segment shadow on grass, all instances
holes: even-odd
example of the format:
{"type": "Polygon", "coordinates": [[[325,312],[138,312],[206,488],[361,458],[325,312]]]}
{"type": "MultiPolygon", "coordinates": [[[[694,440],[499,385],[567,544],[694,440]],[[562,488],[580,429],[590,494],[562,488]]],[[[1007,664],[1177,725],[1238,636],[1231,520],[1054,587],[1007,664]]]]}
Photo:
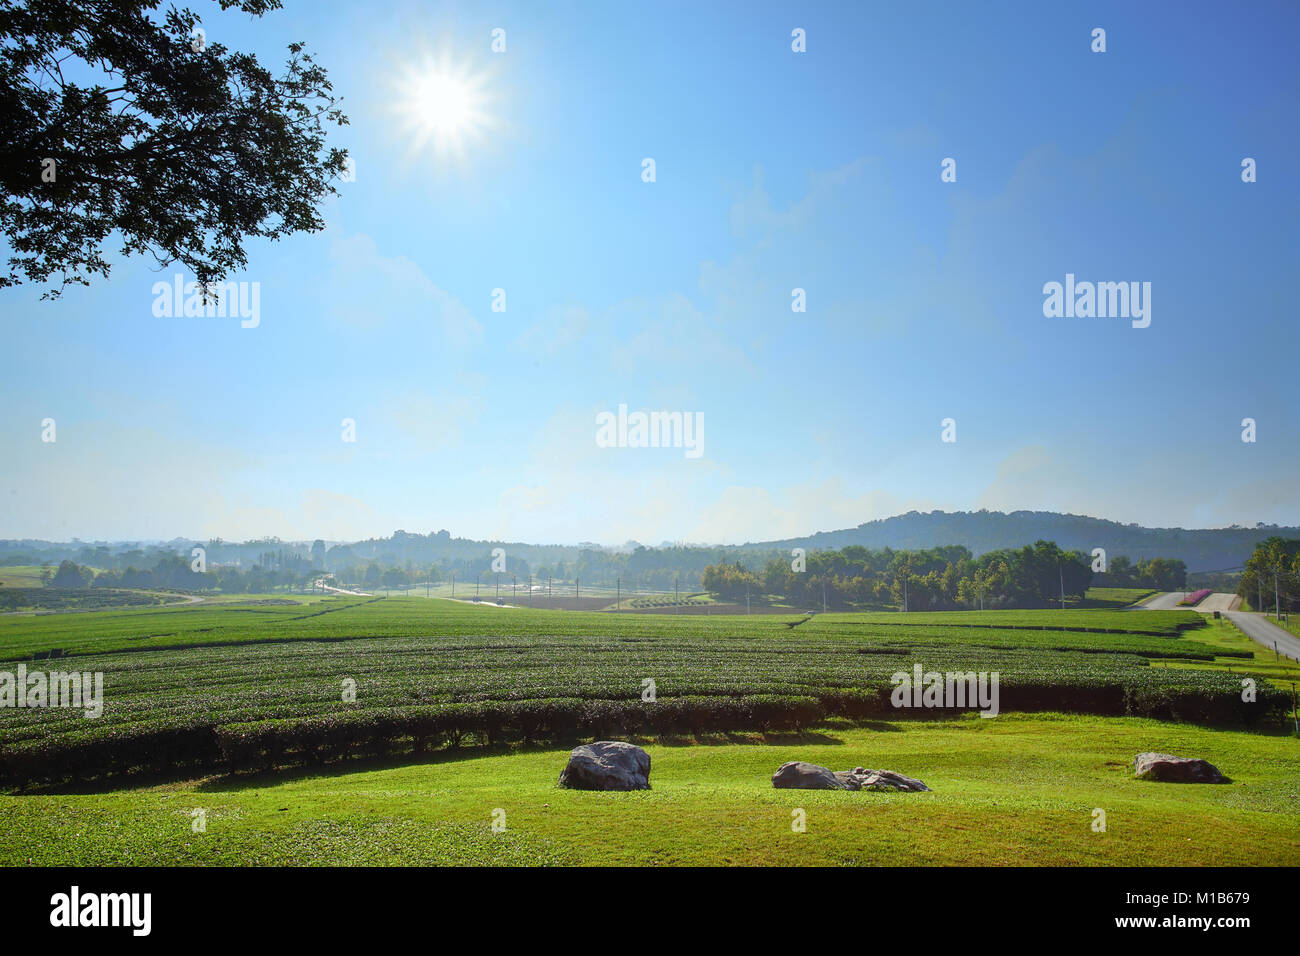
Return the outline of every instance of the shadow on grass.
{"type": "MultiPolygon", "coordinates": [[[[182,768],[168,772],[131,773],[75,783],[49,784],[8,791],[3,795],[84,795],[135,791],[194,782],[196,791],[209,792],[250,790],[315,778],[341,777],[352,774],[406,767],[452,763],[498,756],[555,753],[557,779],[563,764],[565,751],[596,738],[569,737],[563,740],[530,743],[516,742],[448,747],[420,754],[408,750],[383,756],[356,756],[321,764],[298,765],[234,773],[198,768],[182,768]]],[[[751,732],[737,731],[695,735],[670,734],[659,736],[640,734],[620,734],[613,737],[641,745],[678,748],[696,746],[712,747],[723,746],[787,747],[803,745],[841,746],[845,742],[836,734],[856,728],[879,732],[902,732],[909,723],[937,723],[932,715],[905,716],[893,721],[834,718],[815,729],[792,732],[751,732]]],[[[1258,736],[1300,738],[1290,727],[1251,728],[1258,736]]],[[[1200,729],[1241,731],[1240,725],[1190,724],[1200,729]]],[[[1015,717],[1042,719],[1057,712],[1015,713],[1015,717]]],[[[957,729],[970,720],[939,721],[957,729]]],[[[1074,718],[1075,714],[1056,714],[1064,718],[1074,718]]]]}
{"type": "MultiPolygon", "coordinates": [[[[409,752],[385,757],[361,757],[313,766],[300,766],[206,777],[194,789],[203,792],[225,792],[251,790],[310,779],[337,777],[372,771],[431,765],[448,764],[499,756],[550,753],[556,756],[555,777],[563,768],[567,751],[592,740],[581,738],[572,738],[564,741],[535,743],[507,743],[448,748],[417,755],[409,752]]],[[[642,746],[683,747],[700,746],[737,746],[843,745],[842,739],[823,732],[804,731],[785,733],[769,733],[721,732],[716,734],[651,736],[631,734],[619,735],[615,738],[642,746]]]]}
{"type": "MultiPolygon", "coordinates": [[[[557,757],[556,776],[563,767],[564,752],[591,740],[575,737],[551,742],[510,742],[449,747],[418,754],[408,750],[383,756],[358,756],[317,764],[303,764],[241,772],[216,772],[199,768],[179,768],[174,771],[139,772],[72,783],[38,785],[11,792],[15,795],[86,795],[143,790],[198,781],[194,789],[201,792],[222,792],[248,790],[316,778],[335,777],[378,770],[451,763],[500,756],[555,752],[557,757]]],[[[880,731],[900,731],[902,727],[883,721],[838,721],[822,729],[782,732],[733,731],[699,734],[667,734],[663,735],[623,734],[614,737],[642,746],[681,747],[844,745],[836,731],[858,728],[880,731]]]]}
{"type": "Polygon", "coordinates": [[[721,732],[713,734],[685,735],[670,734],[657,737],[629,738],[630,742],[670,747],[751,745],[749,746],[785,746],[799,744],[843,745],[843,740],[830,734],[818,731],[801,731],[797,732],[721,732]]]}

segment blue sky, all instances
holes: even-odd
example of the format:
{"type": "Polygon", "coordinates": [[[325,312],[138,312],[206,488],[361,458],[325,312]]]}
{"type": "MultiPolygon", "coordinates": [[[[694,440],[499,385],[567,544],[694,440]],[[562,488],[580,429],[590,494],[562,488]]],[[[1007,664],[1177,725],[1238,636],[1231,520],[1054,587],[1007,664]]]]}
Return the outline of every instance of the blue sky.
{"type": "Polygon", "coordinates": [[[1129,4],[394,4],[382,15],[355,3],[291,1],[260,21],[195,2],[210,39],[282,63],[285,43],[304,39],[328,71],[352,122],[331,139],[355,156],[357,174],[326,207],[327,230],[251,247],[248,270],[231,278],[260,283],[260,325],[244,330],[237,319],[155,318],[152,262],[116,259],[111,280],[40,303],[38,287],[0,291],[8,342],[0,355],[0,537],[123,539],[218,536],[349,539],[403,530],[546,542],[739,542],[810,533],[915,509],[1055,509],[1153,525],[1294,524],[1300,435],[1292,287],[1296,268],[1300,8],[1293,5],[1129,4]],[[453,157],[413,147],[402,79],[438,57],[478,78],[492,123],[453,157]],[[1081,280],[1151,282],[1151,327],[1113,318],[1044,318],[1042,286],[1072,272],[1081,280]],[[618,407],[702,413],[705,452],[595,446],[595,416],[618,407]],[[1258,182],[1241,182],[1242,158],[1257,160],[1258,182]],[[1242,418],[1257,419],[1258,441],[1241,442],[1242,418]],[[1107,52],[1090,52],[1092,28],[1106,29],[1107,52]],[[939,181],[943,158],[956,159],[957,182],[939,181]],[[791,312],[792,288],[806,289],[807,312],[791,312]],[[490,52],[492,29],[506,30],[506,53],[490,52]],[[43,418],[56,419],[57,442],[40,441],[43,418]],[[945,417],[957,421],[957,442],[939,441],[945,417]],[[794,27],[806,29],[807,53],[791,52],[794,27]],[[342,419],[355,419],[357,442],[341,441],[342,419]],[[642,158],[656,160],[656,182],[642,182],[642,158]],[[506,312],[492,312],[492,289],[506,289],[506,312]]]}

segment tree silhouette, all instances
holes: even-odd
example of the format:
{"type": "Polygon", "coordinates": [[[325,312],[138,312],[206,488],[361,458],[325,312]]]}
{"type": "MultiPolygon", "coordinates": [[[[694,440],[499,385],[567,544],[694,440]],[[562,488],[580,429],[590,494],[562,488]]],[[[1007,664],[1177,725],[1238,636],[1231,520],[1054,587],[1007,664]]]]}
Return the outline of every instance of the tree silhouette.
{"type": "MultiPolygon", "coordinates": [[[[324,124],[346,125],[326,74],[298,42],[290,45],[285,70],[276,77],[249,54],[232,51],[198,33],[200,18],[188,9],[156,12],[162,0],[0,0],[0,224],[12,250],[7,271],[0,269],[0,286],[51,282],[42,298],[56,298],[69,283],[89,285],[89,276],[110,274],[102,246],[112,232],[122,237],[122,255],[148,254],[161,266],[182,262],[204,288],[247,264],[244,241],[324,228],[317,206],[347,166],[346,152],[325,146],[324,124]]],[[[232,6],[257,17],[280,6],[280,0],[217,0],[223,10],[232,6]]]]}

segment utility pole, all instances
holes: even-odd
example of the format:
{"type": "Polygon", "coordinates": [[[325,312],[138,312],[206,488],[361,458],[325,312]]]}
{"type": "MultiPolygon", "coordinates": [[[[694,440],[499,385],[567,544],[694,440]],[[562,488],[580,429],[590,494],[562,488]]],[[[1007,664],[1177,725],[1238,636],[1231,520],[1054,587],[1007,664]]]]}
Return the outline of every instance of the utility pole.
{"type": "Polygon", "coordinates": [[[621,610],[621,576],[618,576],[616,580],[616,585],[617,589],[616,594],[616,611],[621,610]]]}
{"type": "Polygon", "coordinates": [[[908,609],[908,600],[907,577],[906,572],[903,576],[904,601],[903,610],[905,613],[908,609]]]}
{"type": "Polygon", "coordinates": [[[823,603],[823,613],[827,612],[826,611],[827,606],[826,599],[826,589],[825,580],[824,577],[822,581],[823,603]]]}
{"type": "Polygon", "coordinates": [[[529,595],[529,602],[530,608],[533,605],[532,598],[533,577],[530,571],[528,591],[529,595]]]}
{"type": "Polygon", "coordinates": [[[1061,609],[1065,610],[1065,598],[1063,584],[1063,567],[1058,559],[1058,573],[1060,578],[1061,600],[1061,609]]]}
{"type": "Polygon", "coordinates": [[[455,596],[455,592],[454,588],[455,584],[455,574],[454,569],[451,574],[451,584],[452,588],[451,595],[453,600],[455,596]]]}
{"type": "Polygon", "coordinates": [[[747,582],[746,591],[746,601],[747,615],[750,614],[750,588],[747,582]]]}

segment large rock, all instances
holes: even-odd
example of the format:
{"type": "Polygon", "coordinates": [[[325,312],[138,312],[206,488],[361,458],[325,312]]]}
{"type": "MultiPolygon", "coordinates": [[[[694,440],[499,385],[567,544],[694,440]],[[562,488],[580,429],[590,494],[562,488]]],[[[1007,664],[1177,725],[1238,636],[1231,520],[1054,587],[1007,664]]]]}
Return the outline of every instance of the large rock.
{"type": "Polygon", "coordinates": [[[846,789],[880,791],[929,792],[930,788],[918,779],[908,777],[897,772],[886,770],[874,770],[857,767],[850,771],[838,772],[834,775],[845,783],[846,789]]]}
{"type": "Polygon", "coordinates": [[[775,788],[808,789],[828,789],[917,792],[930,790],[922,781],[889,770],[870,770],[859,767],[849,771],[834,772],[824,767],[804,762],[795,761],[783,764],[772,777],[772,783],[775,788]]]}
{"type": "Polygon", "coordinates": [[[800,761],[793,761],[782,764],[771,778],[773,787],[778,788],[803,789],[847,789],[844,783],[839,780],[836,774],[827,768],[800,761]]]}
{"type": "Polygon", "coordinates": [[[617,741],[602,741],[580,746],[572,750],[569,760],[559,778],[559,786],[576,789],[608,791],[625,791],[650,789],[649,777],[651,761],[647,751],[630,743],[617,741]]]}
{"type": "Polygon", "coordinates": [[[1162,753],[1148,752],[1137,755],[1134,762],[1134,774],[1136,778],[1167,782],[1192,783],[1226,783],[1227,781],[1215,766],[1202,759],[1180,757],[1162,753]]]}

